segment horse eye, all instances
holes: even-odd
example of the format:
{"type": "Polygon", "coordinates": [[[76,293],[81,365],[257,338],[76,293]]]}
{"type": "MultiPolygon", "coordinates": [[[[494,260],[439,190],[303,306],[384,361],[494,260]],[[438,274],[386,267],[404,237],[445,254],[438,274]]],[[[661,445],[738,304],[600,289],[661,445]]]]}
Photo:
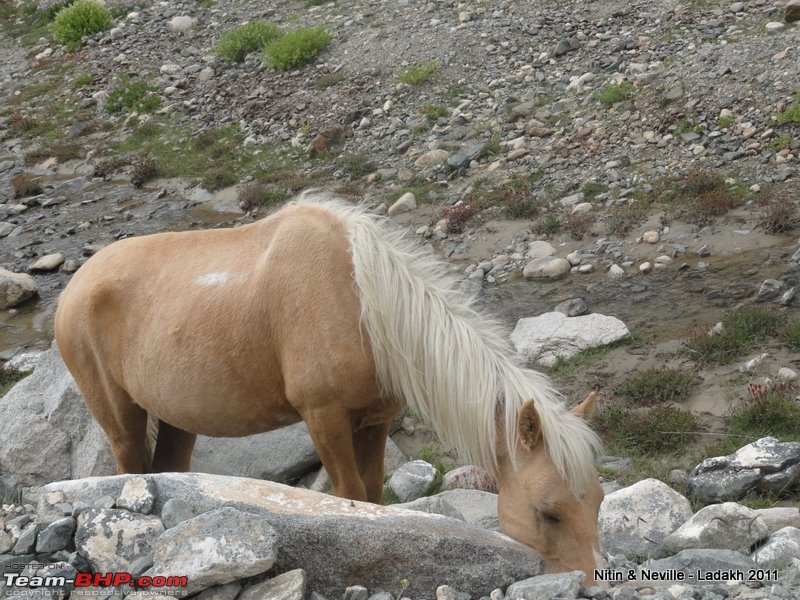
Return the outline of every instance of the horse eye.
{"type": "Polygon", "coordinates": [[[562,521],[561,520],[558,516],[551,514],[548,513],[544,513],[543,516],[545,520],[549,523],[554,524],[558,524],[562,521]]]}

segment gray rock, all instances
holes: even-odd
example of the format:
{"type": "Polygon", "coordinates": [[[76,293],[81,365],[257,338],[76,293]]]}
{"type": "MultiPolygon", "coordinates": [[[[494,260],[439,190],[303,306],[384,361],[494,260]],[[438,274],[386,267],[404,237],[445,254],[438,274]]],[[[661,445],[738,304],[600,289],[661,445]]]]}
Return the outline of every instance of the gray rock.
{"type": "Polygon", "coordinates": [[[264,599],[275,600],[305,600],[306,594],[306,574],[301,568],[281,574],[269,580],[243,588],[237,600],[260,600],[264,599]]]}
{"type": "Polygon", "coordinates": [[[0,530],[0,555],[8,553],[12,549],[14,545],[10,535],[4,530],[0,530]]]}
{"type": "Polygon", "coordinates": [[[197,26],[197,19],[188,16],[182,15],[180,16],[175,16],[169,21],[168,26],[169,31],[176,33],[185,33],[194,30],[197,26]]]}
{"type": "Polygon", "coordinates": [[[393,216],[414,210],[417,206],[416,200],[414,194],[410,192],[407,192],[391,205],[388,210],[388,215],[393,216]]]}
{"type": "Polygon", "coordinates": [[[782,306],[787,306],[791,304],[796,295],[796,287],[791,287],[782,294],[778,302],[782,306]]]}
{"type": "Polygon", "coordinates": [[[448,157],[447,163],[448,167],[452,170],[458,171],[463,170],[468,168],[470,164],[470,160],[465,154],[454,153],[448,157]]]}
{"type": "Polygon", "coordinates": [[[755,543],[767,537],[769,532],[767,525],[753,510],[733,502],[706,506],[700,510],[687,521],[663,540],[663,547],[671,553],[676,553],[681,550],[693,548],[747,550],[755,543]]]}
{"type": "Polygon", "coordinates": [[[800,529],[793,527],[785,527],[771,535],[768,539],[762,546],[752,553],[751,558],[763,568],[769,569],[774,568],[779,569],[783,569],[790,565],[793,559],[800,558],[800,529]]]}
{"type": "Polygon", "coordinates": [[[20,498],[20,478],[18,475],[10,474],[5,475],[0,475],[0,501],[4,504],[19,504],[20,498]]]}
{"type": "Polygon", "coordinates": [[[47,526],[38,534],[36,544],[36,551],[39,553],[47,553],[65,549],[71,544],[76,528],[76,522],[74,518],[70,516],[55,521],[47,526]]]}
{"type": "Polygon", "coordinates": [[[431,491],[436,478],[437,472],[435,468],[429,463],[423,460],[415,460],[407,463],[396,470],[389,480],[388,485],[401,502],[408,502],[424,496],[431,491]]]}
{"type": "MultiPolygon", "coordinates": [[[[465,592],[460,592],[451,586],[443,585],[436,588],[436,600],[471,600],[471,595],[465,592]]],[[[394,600],[393,596],[389,595],[389,597],[381,600],[394,600]]],[[[374,596],[369,600],[379,600],[374,596]]]]}
{"type": "Polygon", "coordinates": [[[517,582],[508,587],[505,596],[507,600],[532,600],[573,599],[577,597],[585,579],[585,574],[580,571],[573,571],[568,573],[561,573],[542,575],[517,582]]]}
{"type": "Polygon", "coordinates": [[[120,495],[116,502],[116,507],[144,514],[151,514],[155,500],[154,491],[155,489],[152,481],[144,477],[136,477],[127,481],[120,495]]]}
{"type": "Polygon", "coordinates": [[[757,296],[757,301],[763,302],[774,298],[779,295],[783,285],[783,281],[772,279],[764,280],[759,289],[757,296]]]}
{"type": "Polygon", "coordinates": [[[126,571],[134,560],[143,556],[152,556],[156,541],[164,531],[163,523],[157,517],[143,515],[120,509],[106,509],[90,508],[79,514],[75,539],[75,545],[78,552],[87,558],[95,572],[126,571]]]}
{"type": "Polygon", "coordinates": [[[568,358],[587,348],[606,345],[629,336],[630,332],[623,322],[616,318],[595,313],[576,317],[568,317],[559,312],[549,312],[537,317],[520,319],[511,335],[511,340],[519,353],[526,357],[528,361],[552,367],[558,358],[568,358]]]}
{"type": "Polygon", "coordinates": [[[343,600],[367,600],[369,596],[367,588],[359,585],[354,585],[347,587],[343,596],[343,600]]]}
{"type": "Polygon", "coordinates": [[[767,526],[769,533],[772,534],[786,527],[794,527],[800,529],[800,508],[796,507],[775,507],[764,509],[757,509],[753,512],[760,517],[767,526]]]}
{"type": "Polygon", "coordinates": [[[559,200],[560,204],[564,207],[572,207],[581,203],[585,202],[585,196],[584,192],[577,192],[577,193],[564,197],[559,200]]]}
{"type": "Polygon", "coordinates": [[[550,257],[557,254],[557,249],[545,241],[537,240],[528,243],[526,254],[530,258],[535,258],[550,257]]]}
{"type": "MultiPolygon", "coordinates": [[[[405,594],[412,598],[428,595],[440,584],[469,590],[475,595],[487,595],[496,588],[542,573],[542,559],[534,552],[502,535],[439,516],[350,501],[270,482],[195,473],[150,475],[156,484],[156,512],[161,510],[160,504],[172,498],[183,498],[197,514],[229,505],[261,515],[278,533],[279,547],[275,573],[301,568],[306,571],[310,588],[330,597],[339,596],[348,583],[359,581],[374,589],[395,590],[398,581],[415,573],[405,594]]],[[[64,502],[90,504],[105,496],[117,497],[130,475],[51,483],[42,488],[42,498],[55,491],[61,491],[64,502]]],[[[145,519],[154,518],[125,512],[130,516],[145,519]]]]}
{"type": "Polygon", "coordinates": [[[497,494],[478,490],[454,489],[439,493],[434,497],[440,499],[448,505],[454,507],[467,523],[489,530],[499,531],[499,525],[497,513],[497,506],[498,498],[497,494]]]}
{"type": "Polygon", "coordinates": [[[665,572],[679,571],[685,573],[685,581],[690,584],[698,582],[695,574],[700,573],[700,577],[707,578],[718,576],[720,572],[742,570],[746,576],[749,569],[756,568],[756,563],[748,557],[732,550],[716,549],[687,549],[674,556],[644,563],[642,566],[652,571],[665,572]]]}
{"type": "Polygon", "coordinates": [[[219,586],[215,586],[204,590],[197,596],[198,600],[234,600],[238,595],[242,588],[241,582],[232,582],[219,586]]]}
{"type": "Polygon", "coordinates": [[[132,561],[129,567],[129,571],[133,577],[137,577],[143,574],[154,565],[154,561],[152,556],[143,556],[132,561]]]}
{"type": "Polygon", "coordinates": [[[800,21],[800,0],[789,0],[786,5],[784,9],[784,18],[786,22],[791,22],[800,21]]]}
{"type": "Polygon", "coordinates": [[[757,488],[767,474],[773,476],[800,463],[800,442],[788,442],[782,443],[771,437],[765,437],[743,447],[733,454],[723,457],[708,458],[695,467],[690,474],[688,483],[690,492],[703,502],[709,503],[742,499],[750,490],[757,488]]]}
{"type": "Polygon", "coordinates": [[[30,275],[22,273],[14,273],[5,269],[0,268],[0,311],[17,306],[32,297],[38,293],[38,286],[35,281],[30,275]]]}
{"type": "Polygon", "coordinates": [[[38,529],[36,523],[31,523],[23,529],[11,552],[14,555],[24,555],[33,553],[36,547],[37,533],[38,529]]]}
{"type": "Polygon", "coordinates": [[[171,498],[164,503],[161,513],[161,518],[165,528],[169,529],[184,521],[191,519],[195,516],[187,502],[180,498],[171,498]]]}
{"type": "Polygon", "coordinates": [[[646,558],[658,558],[667,554],[662,544],[665,538],[692,516],[691,505],[687,499],[659,480],[647,479],[607,495],[601,504],[598,522],[601,550],[611,554],[623,554],[628,557],[646,558]]]}
{"type": "Polygon", "coordinates": [[[584,298],[574,298],[562,302],[555,306],[554,310],[563,314],[569,317],[574,317],[586,314],[589,310],[584,298]]]}
{"type": "Polygon", "coordinates": [[[41,257],[29,266],[29,270],[34,273],[39,272],[47,272],[56,270],[62,265],[65,259],[62,253],[53,253],[41,257]]]}
{"type": "Polygon", "coordinates": [[[441,493],[440,495],[422,497],[410,502],[403,503],[399,503],[392,505],[394,508],[411,510],[440,515],[460,520],[465,522],[464,516],[453,506],[441,497],[441,493]]]}
{"type": "Polygon", "coordinates": [[[540,257],[533,259],[526,264],[523,270],[524,277],[528,279],[557,279],[568,273],[570,269],[570,264],[566,259],[555,257],[540,257]]]}
{"type": "Polygon", "coordinates": [[[263,516],[229,507],[225,507],[201,514],[165,531],[157,540],[153,556],[154,566],[147,574],[151,576],[180,573],[188,578],[187,594],[191,594],[213,586],[224,584],[265,572],[273,566],[278,548],[276,532],[263,516]]]}

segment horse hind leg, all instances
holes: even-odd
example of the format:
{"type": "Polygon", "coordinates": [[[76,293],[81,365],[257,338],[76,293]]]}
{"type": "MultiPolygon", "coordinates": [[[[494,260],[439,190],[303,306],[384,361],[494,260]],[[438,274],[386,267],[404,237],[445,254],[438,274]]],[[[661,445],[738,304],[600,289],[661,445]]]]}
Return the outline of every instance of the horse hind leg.
{"type": "Polygon", "coordinates": [[[196,438],[196,434],[190,433],[172,426],[162,421],[158,421],[158,431],[152,463],[152,472],[186,472],[190,470],[192,453],[196,438]]]}

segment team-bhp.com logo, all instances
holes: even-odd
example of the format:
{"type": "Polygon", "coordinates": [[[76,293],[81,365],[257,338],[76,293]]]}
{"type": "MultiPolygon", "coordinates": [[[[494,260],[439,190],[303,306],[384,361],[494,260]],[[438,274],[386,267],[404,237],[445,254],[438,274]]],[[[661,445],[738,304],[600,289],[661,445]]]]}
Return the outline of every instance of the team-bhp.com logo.
{"type": "Polygon", "coordinates": [[[169,588],[160,592],[171,591],[180,593],[179,588],[187,588],[188,581],[186,576],[148,576],[144,575],[136,577],[126,572],[112,572],[110,573],[78,573],[73,577],[69,578],[62,576],[25,576],[14,573],[7,573],[3,574],[7,589],[12,587],[21,588],[27,588],[52,587],[61,588],[71,585],[76,588],[97,587],[110,587],[129,586],[141,589],[154,591],[159,588],[169,588]]]}

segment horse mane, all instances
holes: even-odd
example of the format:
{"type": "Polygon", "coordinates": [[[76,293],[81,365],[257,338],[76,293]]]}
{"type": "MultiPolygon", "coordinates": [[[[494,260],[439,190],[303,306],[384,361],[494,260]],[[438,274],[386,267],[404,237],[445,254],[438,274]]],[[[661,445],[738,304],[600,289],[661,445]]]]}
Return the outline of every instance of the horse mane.
{"type": "Polygon", "coordinates": [[[497,476],[497,418],[504,419],[505,442],[513,462],[518,441],[517,420],[521,405],[532,398],[539,413],[545,449],[562,478],[571,485],[574,492],[580,492],[594,474],[594,456],[600,441],[585,421],[565,409],[546,375],[521,366],[504,330],[495,320],[477,311],[474,298],[459,291],[457,279],[448,271],[447,265],[385,223],[389,220],[368,213],[363,207],[348,206],[329,194],[311,191],[301,195],[298,201],[312,203],[338,216],[348,229],[356,284],[360,293],[361,319],[371,342],[379,386],[386,396],[402,400],[428,424],[446,446],[456,449],[465,459],[497,476]]]}

